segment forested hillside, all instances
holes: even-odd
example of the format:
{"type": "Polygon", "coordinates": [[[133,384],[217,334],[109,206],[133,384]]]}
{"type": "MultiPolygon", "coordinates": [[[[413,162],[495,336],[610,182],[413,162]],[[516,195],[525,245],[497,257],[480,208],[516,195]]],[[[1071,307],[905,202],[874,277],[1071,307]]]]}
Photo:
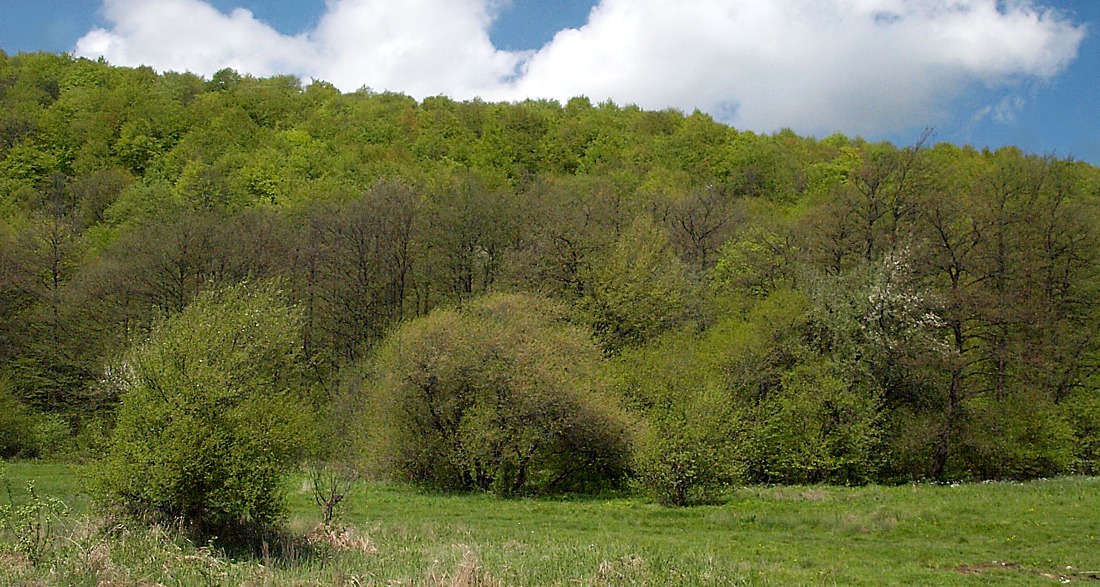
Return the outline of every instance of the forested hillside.
{"type": "MultiPolygon", "coordinates": [[[[185,308],[208,292],[256,288],[291,307],[296,350],[269,363],[275,370],[294,360],[299,399],[327,416],[301,428],[302,446],[338,446],[364,469],[407,479],[512,492],[574,490],[634,478],[665,502],[686,503],[725,483],[1012,478],[1096,472],[1100,438],[1097,320],[1099,170],[1084,163],[1012,150],[977,151],[918,137],[906,148],[837,135],[819,140],[782,132],[770,136],[738,131],[699,113],[656,112],[584,99],[499,104],[371,92],[341,93],[328,83],[285,77],[257,79],[225,70],[207,80],[188,74],[121,68],[59,54],[0,55],[0,455],[94,457],[106,450],[119,407],[150,356],[149,340],[187,347],[185,308]]],[[[261,388],[280,377],[261,373],[248,380],[261,388]]]]}

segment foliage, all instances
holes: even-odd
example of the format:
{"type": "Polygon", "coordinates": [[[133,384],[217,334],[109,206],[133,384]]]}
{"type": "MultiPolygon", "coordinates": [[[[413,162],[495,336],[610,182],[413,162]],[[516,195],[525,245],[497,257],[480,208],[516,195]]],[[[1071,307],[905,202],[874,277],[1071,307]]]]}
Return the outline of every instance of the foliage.
{"type": "Polygon", "coordinates": [[[625,351],[609,365],[613,387],[632,410],[640,415],[642,424],[635,441],[634,456],[635,477],[642,488],[661,503],[680,506],[708,502],[740,480],[743,462],[741,453],[743,409],[723,387],[721,370],[714,358],[705,351],[710,345],[701,344],[696,333],[686,330],[666,334],[650,345],[625,351]]]}
{"type": "Polygon", "coordinates": [[[1073,469],[1077,474],[1094,475],[1100,474],[1100,395],[1084,390],[1075,394],[1062,405],[1063,417],[1072,427],[1074,438],[1072,442],[1074,463],[1073,469]]]}
{"type": "Polygon", "coordinates": [[[620,481],[627,471],[628,442],[626,418],[602,395],[595,372],[600,355],[585,330],[569,324],[560,306],[530,296],[498,294],[470,302],[460,310],[440,310],[401,326],[380,348],[374,362],[375,379],[365,391],[364,404],[377,411],[376,438],[371,449],[395,477],[451,488],[491,490],[499,494],[582,490],[620,481]]]}
{"type": "MultiPolygon", "coordinates": [[[[1100,169],[1082,162],[1007,148],[987,151],[930,142],[928,132],[906,147],[835,135],[824,139],[740,131],[700,113],[658,112],[586,99],[492,103],[359,90],[345,95],[323,80],[304,85],[290,75],[261,79],[224,69],[211,78],[110,65],[66,55],[24,54],[0,57],[0,373],[4,454],[84,456],[101,450],[98,436],[115,422],[116,396],[106,385],[129,347],[210,291],[248,281],[279,280],[302,315],[302,350],[319,388],[333,389],[407,321],[502,291],[551,296],[592,329],[608,360],[638,350],[647,362],[669,365],[688,357],[704,371],[682,387],[648,373],[623,391],[628,398],[668,396],[660,412],[634,406],[652,440],[703,408],[721,406],[756,434],[770,413],[822,413],[794,395],[785,409],[774,403],[804,370],[841,369],[843,375],[809,380],[873,396],[884,463],[865,463],[882,480],[984,476],[1009,477],[1091,470],[1099,312],[1093,302],[1100,287],[1100,169]],[[672,348],[661,341],[685,328],[696,332],[672,348]],[[1020,406],[1041,406],[1034,418],[1020,406]]],[[[684,447],[726,442],[724,428],[710,440],[693,430],[684,447]]],[[[720,464],[736,470],[748,453],[739,448],[720,464]]],[[[474,410],[470,422],[492,422],[497,416],[474,410]]]]}
{"type": "Polygon", "coordinates": [[[5,381],[0,380],[0,458],[6,459],[18,456],[34,456],[37,452],[38,444],[35,437],[35,429],[36,419],[29,409],[15,397],[11,393],[5,381]]]}
{"type": "Polygon", "coordinates": [[[718,261],[712,272],[712,279],[714,287],[756,297],[765,297],[773,291],[789,284],[792,261],[791,257],[795,254],[790,243],[785,241],[782,235],[762,229],[758,229],[725,242],[718,254],[718,261]]]}
{"type": "Polygon", "coordinates": [[[181,519],[206,533],[240,521],[263,524],[276,520],[283,512],[283,480],[291,460],[310,444],[309,389],[301,354],[300,313],[283,302],[281,293],[271,285],[245,283],[201,295],[181,313],[162,321],[145,341],[139,342],[129,351],[115,382],[121,393],[121,403],[108,454],[94,474],[96,492],[102,501],[131,513],[181,519]]]}
{"type": "Polygon", "coordinates": [[[674,255],[667,234],[645,216],[639,216],[602,257],[596,259],[580,278],[586,286],[580,305],[605,348],[613,351],[641,344],[682,323],[688,316],[690,308],[690,286],[682,261],[674,255]]]}
{"type": "Polygon", "coordinates": [[[873,478],[877,468],[880,445],[879,398],[876,390],[863,388],[848,373],[849,366],[823,361],[802,364],[785,375],[780,389],[767,396],[756,409],[754,430],[750,433],[748,466],[750,475],[757,480],[774,483],[866,483],[873,478]]]}
{"type": "Polygon", "coordinates": [[[635,455],[635,474],[642,487],[661,504],[680,506],[710,502],[742,476],[741,446],[737,428],[739,415],[731,409],[728,399],[717,393],[700,391],[671,405],[666,409],[652,411],[636,442],[635,455]]]}
{"type": "MultiPolygon", "coordinates": [[[[954,463],[958,475],[984,479],[1024,479],[1056,475],[1069,469],[1075,452],[1073,427],[1054,406],[1047,402],[1022,395],[997,399],[990,397],[974,398],[967,402],[967,426],[959,447],[959,462],[954,463]]],[[[1087,450],[1087,445],[1079,448],[1087,450]]]]}

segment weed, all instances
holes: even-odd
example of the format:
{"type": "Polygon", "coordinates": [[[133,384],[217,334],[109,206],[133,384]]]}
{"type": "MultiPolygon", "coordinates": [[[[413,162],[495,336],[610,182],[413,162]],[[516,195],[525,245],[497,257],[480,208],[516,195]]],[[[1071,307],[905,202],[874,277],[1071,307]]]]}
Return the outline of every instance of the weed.
{"type": "Polygon", "coordinates": [[[27,480],[25,487],[26,497],[21,504],[17,502],[10,480],[4,470],[0,468],[0,481],[5,487],[8,503],[0,505],[0,523],[4,532],[12,537],[9,547],[13,553],[24,557],[36,567],[46,560],[53,544],[56,526],[68,513],[68,507],[57,497],[39,495],[33,480],[27,480]]]}

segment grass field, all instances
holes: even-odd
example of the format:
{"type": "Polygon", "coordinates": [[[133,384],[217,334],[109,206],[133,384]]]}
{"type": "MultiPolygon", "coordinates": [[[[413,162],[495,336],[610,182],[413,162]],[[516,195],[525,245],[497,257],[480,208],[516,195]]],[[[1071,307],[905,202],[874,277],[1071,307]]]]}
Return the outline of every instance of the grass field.
{"type": "MultiPolygon", "coordinates": [[[[848,488],[826,487],[749,487],[731,491],[721,505],[669,510],[641,497],[619,496],[598,499],[502,500],[488,495],[437,495],[402,486],[362,483],[342,508],[342,531],[316,532],[320,513],[299,478],[290,492],[289,535],[299,537],[272,545],[266,553],[231,557],[215,548],[189,544],[170,531],[112,525],[87,514],[88,500],[80,495],[77,470],[65,465],[9,464],[4,466],[16,489],[35,478],[40,493],[61,497],[73,512],[55,535],[46,558],[36,566],[17,554],[0,554],[0,584],[5,585],[614,585],[1046,585],[1100,580],[1100,478],[1069,478],[1031,482],[848,488]]],[[[0,535],[11,547],[12,533],[0,535]]],[[[27,499],[17,490],[16,502],[27,499]]]]}

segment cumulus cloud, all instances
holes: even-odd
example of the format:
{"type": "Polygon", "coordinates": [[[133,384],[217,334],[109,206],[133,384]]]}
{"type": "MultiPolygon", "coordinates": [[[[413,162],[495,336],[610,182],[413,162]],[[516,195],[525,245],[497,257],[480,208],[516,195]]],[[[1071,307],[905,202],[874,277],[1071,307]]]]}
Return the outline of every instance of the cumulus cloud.
{"type": "Polygon", "coordinates": [[[226,66],[257,75],[287,73],[330,81],[348,91],[362,86],[404,92],[419,98],[436,94],[510,100],[531,97],[563,100],[579,95],[654,108],[701,109],[740,127],[768,131],[788,126],[802,132],[884,133],[935,123],[970,87],[1009,88],[1058,75],[1075,59],[1086,30],[1055,11],[1025,0],[600,0],[582,28],[563,30],[538,51],[512,52],[495,49],[488,34],[499,0],[330,0],[316,28],[298,36],[284,36],[243,9],[223,14],[201,0],[105,0],[103,12],[109,28],[93,30],[79,41],[76,53],[125,65],[146,64],[161,70],[188,70],[208,75],[226,66]]]}
{"type": "Polygon", "coordinates": [[[707,0],[603,0],[583,28],[563,32],[525,63],[525,74],[513,85],[515,94],[562,98],[581,93],[597,98],[625,96],[647,107],[675,106],[724,114],[736,124],[768,130],[786,126],[808,131],[882,132],[934,121],[951,101],[973,83],[1003,84],[1019,77],[1048,77],[1057,74],[1074,59],[1084,31],[1053,13],[1019,2],[999,10],[994,0],[953,1],[925,0],[761,0],[726,2],[707,0]]]}
{"type": "Polygon", "coordinates": [[[306,36],[286,37],[267,24],[257,20],[250,11],[243,9],[224,14],[202,0],[106,0],[103,5],[103,16],[111,25],[110,29],[95,29],[78,40],[75,54],[92,58],[103,57],[117,65],[148,65],[160,70],[191,71],[208,75],[227,67],[261,76],[302,71],[317,59],[317,51],[306,36]]]}
{"type": "Polygon", "coordinates": [[[326,80],[344,89],[355,89],[363,85],[407,93],[419,97],[444,93],[461,97],[472,97],[489,90],[514,74],[522,55],[494,49],[489,37],[491,6],[484,0],[333,0],[316,29],[310,35],[310,41],[319,51],[320,60],[313,64],[310,76],[326,80]]]}

